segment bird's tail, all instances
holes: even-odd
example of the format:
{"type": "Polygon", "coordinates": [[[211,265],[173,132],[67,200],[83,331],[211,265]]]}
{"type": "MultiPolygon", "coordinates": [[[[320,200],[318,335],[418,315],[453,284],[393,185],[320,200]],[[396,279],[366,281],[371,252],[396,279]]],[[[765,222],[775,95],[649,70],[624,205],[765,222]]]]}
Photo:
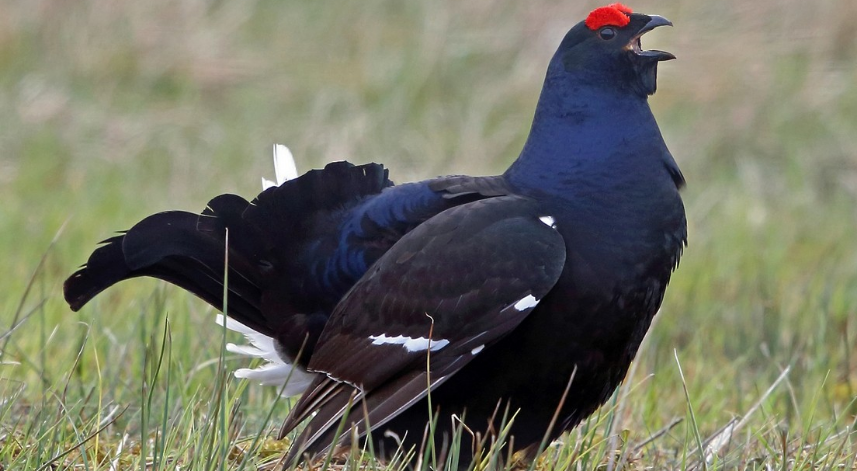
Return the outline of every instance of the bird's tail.
{"type": "MultiPolygon", "coordinates": [[[[308,313],[317,308],[299,289],[310,284],[301,278],[312,272],[303,266],[309,253],[312,263],[324,257],[326,253],[316,253],[320,235],[336,238],[338,220],[349,208],[391,184],[383,167],[376,164],[354,166],[345,162],[337,162],[264,191],[251,203],[236,195],[221,195],[211,200],[202,215],[179,211],[164,212],[147,217],[127,231],[104,241],[92,254],[86,264],[66,280],[64,287],[65,299],[76,312],[100,292],[121,281],[135,277],[146,276],[162,279],[189,291],[218,309],[223,310],[224,291],[228,294],[228,316],[255,331],[271,337],[281,337],[283,327],[290,324],[289,316],[298,312],[308,313]],[[224,273],[228,273],[228,289],[224,287],[224,273]]],[[[298,346],[304,341],[305,332],[292,332],[299,337],[298,346]]]]}
{"type": "Polygon", "coordinates": [[[246,227],[237,226],[236,234],[230,234],[224,222],[237,219],[250,203],[235,195],[223,195],[212,200],[203,215],[179,211],[164,212],[149,216],[124,233],[106,240],[94,251],[85,265],[67,279],[64,286],[65,298],[75,312],[102,291],[123,280],[143,276],[158,278],[174,284],[196,295],[218,309],[223,307],[225,267],[228,263],[228,316],[257,331],[270,334],[261,312],[260,268],[254,259],[254,239],[248,240],[246,227]],[[230,249],[227,256],[227,237],[230,249]]]}

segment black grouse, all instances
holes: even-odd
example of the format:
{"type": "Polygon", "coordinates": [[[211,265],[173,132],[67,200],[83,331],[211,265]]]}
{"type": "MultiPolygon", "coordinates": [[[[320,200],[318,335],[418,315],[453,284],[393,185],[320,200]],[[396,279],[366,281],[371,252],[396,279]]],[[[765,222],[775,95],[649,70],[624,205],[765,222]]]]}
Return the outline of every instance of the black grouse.
{"type": "MultiPolygon", "coordinates": [[[[156,277],[182,287],[220,310],[225,289],[228,293],[228,316],[245,327],[272,338],[279,358],[295,367],[302,395],[283,424],[282,435],[307,422],[291,451],[291,460],[350,444],[353,438],[370,436],[377,454],[388,454],[400,445],[420,447],[431,407],[439,414],[434,434],[439,444],[450,438],[456,415],[474,432],[497,433],[504,409],[516,414],[509,430],[514,448],[532,457],[543,437],[553,438],[575,426],[606,401],[624,377],[659,306],[686,242],[686,220],[679,190],[685,183],[648,106],[647,97],[655,92],[658,62],[675,58],[671,53],[641,49],[640,36],[657,27],[672,24],[662,17],[635,13],[619,3],[596,9],[567,33],[549,64],[528,139],[516,161],[502,175],[486,177],[452,176],[393,186],[383,165],[336,162],[260,193],[251,203],[231,193],[215,197],[201,214],[173,211],[152,215],[121,234],[105,241],[64,285],[66,301],[76,311],[108,286],[136,276],[156,277]],[[347,416],[354,429],[333,441],[340,421],[347,416]],[[228,286],[224,287],[224,250],[228,233],[228,286]],[[559,405],[558,422],[547,431],[559,405]]],[[[469,437],[461,443],[463,455],[472,450],[469,437]]]]}

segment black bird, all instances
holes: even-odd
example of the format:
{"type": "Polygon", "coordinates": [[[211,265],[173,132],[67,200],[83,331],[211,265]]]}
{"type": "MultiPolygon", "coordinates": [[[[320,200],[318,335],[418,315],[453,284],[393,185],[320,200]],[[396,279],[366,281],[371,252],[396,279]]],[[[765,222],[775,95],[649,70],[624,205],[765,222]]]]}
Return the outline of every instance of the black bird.
{"type": "Polygon", "coordinates": [[[559,419],[548,438],[572,428],[605,402],[622,380],[662,300],[668,282],[686,243],[685,213],[678,191],[685,182],[661,135],[646,98],[655,92],[658,62],[675,58],[671,53],[640,49],[640,36],[654,28],[672,24],[660,16],[639,14],[618,3],[597,9],[568,32],[550,62],[529,136],[519,157],[503,175],[487,177],[453,176],[394,186],[382,165],[333,163],[263,192],[252,203],[228,193],[212,199],[201,215],[172,211],[149,216],[125,233],[107,240],[65,284],[65,298],[75,311],[108,286],[131,277],[150,276],[174,283],[222,310],[223,289],[228,289],[228,317],[273,339],[279,355],[310,383],[282,426],[282,435],[307,422],[291,451],[291,459],[331,448],[336,428],[353,403],[349,420],[356,432],[340,435],[337,446],[366,435],[368,421],[375,450],[387,454],[401,441],[408,447],[422,442],[430,405],[440,414],[435,433],[439,444],[449,439],[455,413],[472,431],[491,432],[499,429],[498,407],[517,413],[510,429],[515,449],[533,456],[559,405],[559,419]],[[223,287],[223,253],[228,231],[228,287],[223,287]],[[560,401],[571,378],[567,399],[560,401]]]}

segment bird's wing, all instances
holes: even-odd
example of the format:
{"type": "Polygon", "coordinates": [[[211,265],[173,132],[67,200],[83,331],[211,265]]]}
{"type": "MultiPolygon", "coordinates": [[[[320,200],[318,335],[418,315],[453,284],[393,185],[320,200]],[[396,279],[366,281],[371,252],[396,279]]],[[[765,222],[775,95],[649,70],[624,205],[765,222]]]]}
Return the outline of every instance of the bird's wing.
{"type": "Polygon", "coordinates": [[[331,443],[319,443],[339,421],[350,400],[363,400],[372,428],[379,426],[425,395],[429,381],[434,388],[519,324],[551,289],[559,277],[565,262],[564,240],[551,225],[550,215],[540,214],[532,200],[514,196],[502,196],[476,201],[449,209],[430,219],[403,237],[368,270],[336,307],[321,336],[309,364],[309,369],[327,374],[314,383],[296,405],[284,424],[283,435],[315,412],[301,440],[306,450],[321,450],[331,443]]]}

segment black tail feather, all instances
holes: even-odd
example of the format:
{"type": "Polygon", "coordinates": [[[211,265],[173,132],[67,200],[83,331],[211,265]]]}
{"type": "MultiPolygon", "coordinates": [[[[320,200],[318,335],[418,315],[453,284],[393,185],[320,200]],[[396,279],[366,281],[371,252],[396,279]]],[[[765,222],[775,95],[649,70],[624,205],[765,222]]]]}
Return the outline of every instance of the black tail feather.
{"type": "Polygon", "coordinates": [[[72,310],[77,311],[96,295],[116,282],[129,278],[131,270],[127,267],[121,245],[124,235],[119,235],[102,241],[100,247],[92,253],[87,263],[70,276],[64,283],[64,292],[65,298],[72,310]]]}
{"type": "MultiPolygon", "coordinates": [[[[74,311],[78,310],[103,290],[121,281],[135,277],[146,276],[162,279],[189,291],[218,309],[222,309],[224,289],[223,284],[225,240],[218,234],[196,231],[198,215],[182,212],[165,212],[144,219],[125,234],[108,239],[104,245],[95,250],[85,266],[69,277],[64,286],[66,300],[74,311]]],[[[270,330],[261,313],[260,305],[261,293],[257,281],[261,276],[243,254],[232,249],[229,258],[229,278],[228,315],[255,330],[270,335],[270,330]]]]}
{"type": "Polygon", "coordinates": [[[368,197],[391,185],[386,169],[377,164],[355,166],[346,162],[336,162],[261,193],[252,203],[236,195],[227,194],[214,197],[200,215],[179,211],[159,213],[145,218],[128,231],[107,240],[93,252],[86,264],[66,280],[64,287],[66,301],[75,312],[106,288],[123,280],[143,276],[162,279],[189,291],[222,311],[224,288],[223,283],[225,251],[228,236],[228,316],[256,331],[277,338],[282,346],[301,345],[319,314],[327,312],[338,299],[339,294],[321,293],[311,288],[319,283],[309,278],[319,275],[308,266],[321,263],[338,249],[338,226],[347,211],[368,197]]]}

